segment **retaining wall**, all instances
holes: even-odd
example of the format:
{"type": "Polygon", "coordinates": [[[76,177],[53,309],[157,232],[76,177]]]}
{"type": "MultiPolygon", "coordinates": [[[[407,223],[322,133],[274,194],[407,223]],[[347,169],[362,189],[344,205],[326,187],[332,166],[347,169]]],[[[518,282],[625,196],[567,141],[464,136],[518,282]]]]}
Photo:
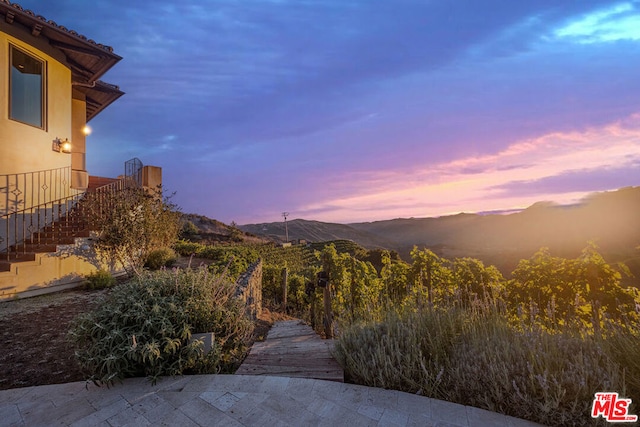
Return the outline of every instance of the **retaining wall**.
{"type": "Polygon", "coordinates": [[[262,313],[262,260],[260,259],[254,263],[251,264],[245,273],[239,277],[236,283],[236,296],[240,297],[246,304],[246,313],[251,319],[256,320],[258,316],[262,313]]]}

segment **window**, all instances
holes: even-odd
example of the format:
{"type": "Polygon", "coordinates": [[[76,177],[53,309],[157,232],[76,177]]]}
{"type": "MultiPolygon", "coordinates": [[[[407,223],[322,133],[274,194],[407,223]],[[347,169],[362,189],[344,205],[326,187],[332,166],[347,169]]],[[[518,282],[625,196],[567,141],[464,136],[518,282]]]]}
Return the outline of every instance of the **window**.
{"type": "Polygon", "coordinates": [[[10,98],[9,115],[11,119],[41,128],[45,128],[45,113],[44,115],[45,95],[44,84],[45,66],[44,62],[11,45],[10,48],[10,98]]]}

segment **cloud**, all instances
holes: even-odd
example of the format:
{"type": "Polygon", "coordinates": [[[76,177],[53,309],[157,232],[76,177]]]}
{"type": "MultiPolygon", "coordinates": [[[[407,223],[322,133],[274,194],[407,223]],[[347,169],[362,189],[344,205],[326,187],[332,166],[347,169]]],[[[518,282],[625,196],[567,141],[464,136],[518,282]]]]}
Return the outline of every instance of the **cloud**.
{"type": "Polygon", "coordinates": [[[640,40],[640,9],[637,2],[630,2],[618,3],[583,15],[555,31],[555,36],[559,38],[566,38],[584,44],[613,42],[623,40],[627,40],[636,41],[640,40]]]}
{"type": "Polygon", "coordinates": [[[640,113],[602,127],[589,129],[583,132],[553,133],[514,143],[499,152],[471,157],[464,157],[448,162],[432,164],[403,173],[387,171],[336,176],[329,193],[335,196],[308,204],[300,208],[301,212],[325,211],[325,216],[335,219],[348,215],[362,220],[381,219],[400,216],[436,216],[440,214],[523,207],[541,199],[553,198],[557,202],[576,200],[593,191],[606,190],[637,184],[640,177],[640,113]],[[358,216],[358,212],[367,212],[367,216],[358,216]],[[340,182],[350,183],[341,188],[340,182]]]}

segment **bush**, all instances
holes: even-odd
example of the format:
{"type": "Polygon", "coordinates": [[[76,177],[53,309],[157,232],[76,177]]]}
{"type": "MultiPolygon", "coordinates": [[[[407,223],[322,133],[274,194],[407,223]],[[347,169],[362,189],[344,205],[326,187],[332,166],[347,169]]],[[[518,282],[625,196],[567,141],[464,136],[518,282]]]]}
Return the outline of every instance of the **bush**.
{"type": "Polygon", "coordinates": [[[199,228],[191,221],[187,219],[188,220],[183,220],[180,232],[180,237],[188,239],[198,235],[200,232],[199,228]]]}
{"type": "Polygon", "coordinates": [[[90,290],[99,289],[103,289],[112,287],[116,282],[115,278],[111,274],[111,273],[105,270],[98,270],[88,275],[87,274],[85,288],[90,290]]]}
{"type": "Polygon", "coordinates": [[[177,255],[175,251],[170,248],[159,248],[151,251],[148,255],[144,266],[152,270],[157,270],[163,267],[171,267],[175,263],[177,259],[177,255]]]}
{"type": "Polygon", "coordinates": [[[109,385],[126,377],[137,376],[147,376],[154,382],[161,376],[193,372],[202,373],[231,372],[244,355],[248,338],[252,330],[252,322],[244,317],[244,304],[235,296],[235,285],[212,276],[205,268],[196,270],[186,270],[147,272],[133,280],[116,288],[102,299],[95,310],[81,315],[75,319],[69,334],[75,348],[76,357],[83,373],[97,385],[105,384],[109,385]],[[205,355],[200,341],[190,342],[191,333],[213,332],[215,339],[212,351],[205,355]]]}
{"type": "Polygon", "coordinates": [[[136,186],[128,186],[120,190],[88,192],[83,203],[91,228],[96,231],[98,236],[94,245],[98,254],[110,263],[112,267],[124,267],[128,273],[133,273],[143,266],[150,252],[155,249],[172,246],[176,241],[180,230],[180,216],[175,205],[170,202],[170,197],[163,197],[162,188],[152,191],[136,186]]]}

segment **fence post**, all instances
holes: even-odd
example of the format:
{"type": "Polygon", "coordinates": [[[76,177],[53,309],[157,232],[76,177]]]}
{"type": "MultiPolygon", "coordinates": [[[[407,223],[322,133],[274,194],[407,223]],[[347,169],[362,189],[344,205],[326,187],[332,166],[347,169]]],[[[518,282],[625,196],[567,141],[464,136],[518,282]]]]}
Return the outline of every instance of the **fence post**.
{"type": "Polygon", "coordinates": [[[282,284],[283,300],[282,298],[283,304],[283,311],[286,315],[287,311],[287,304],[288,282],[288,271],[287,267],[284,267],[282,271],[282,284]]]}
{"type": "Polygon", "coordinates": [[[324,309],[324,322],[325,335],[327,339],[333,338],[333,317],[331,299],[331,283],[332,282],[328,281],[323,291],[324,309]]]}

